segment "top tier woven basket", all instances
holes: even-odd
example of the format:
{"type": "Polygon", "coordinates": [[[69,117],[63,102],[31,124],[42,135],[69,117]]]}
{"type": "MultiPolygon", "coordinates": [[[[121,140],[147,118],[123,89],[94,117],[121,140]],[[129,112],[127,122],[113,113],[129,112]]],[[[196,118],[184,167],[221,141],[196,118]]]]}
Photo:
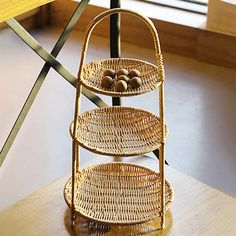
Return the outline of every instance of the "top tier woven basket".
{"type": "Polygon", "coordinates": [[[156,30],[152,22],[147,18],[135,12],[123,9],[119,9],[119,12],[131,13],[139,18],[147,25],[150,30],[153,39],[156,59],[156,65],[150,63],[145,61],[136,59],[128,58],[107,58],[102,60],[94,61],[84,66],[85,57],[86,53],[91,32],[96,25],[103,19],[105,15],[101,14],[94,20],[89,24],[87,32],[85,37],[84,44],[82,49],[82,53],[79,72],[78,73],[78,77],[81,82],[83,86],[95,92],[115,97],[132,96],[141,94],[149,92],[157,88],[161,83],[164,79],[164,74],[163,63],[160,46],[158,35],[156,30]],[[124,92],[117,92],[115,89],[114,82],[111,88],[104,88],[101,84],[101,80],[103,76],[103,72],[107,69],[112,69],[116,71],[124,68],[128,69],[126,70],[136,69],[140,71],[141,75],[142,84],[138,89],[133,89],[128,86],[128,89],[124,92]]]}

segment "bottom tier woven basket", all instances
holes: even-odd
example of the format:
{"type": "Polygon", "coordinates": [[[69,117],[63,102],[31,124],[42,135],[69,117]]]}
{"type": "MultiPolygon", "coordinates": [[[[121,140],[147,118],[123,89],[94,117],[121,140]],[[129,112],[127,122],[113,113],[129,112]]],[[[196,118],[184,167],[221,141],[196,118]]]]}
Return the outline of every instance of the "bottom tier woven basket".
{"type": "MultiPolygon", "coordinates": [[[[154,171],[142,166],[126,163],[105,163],[84,169],[79,173],[77,174],[75,182],[75,211],[87,218],[91,219],[98,222],[112,224],[135,224],[145,222],[156,218],[160,216],[160,191],[160,175],[154,171]]],[[[173,200],[173,190],[171,184],[165,179],[165,202],[166,210],[168,209],[170,204],[173,200]]],[[[71,197],[72,183],[71,178],[67,182],[64,189],[64,198],[69,207],[71,207],[71,197]]]]}

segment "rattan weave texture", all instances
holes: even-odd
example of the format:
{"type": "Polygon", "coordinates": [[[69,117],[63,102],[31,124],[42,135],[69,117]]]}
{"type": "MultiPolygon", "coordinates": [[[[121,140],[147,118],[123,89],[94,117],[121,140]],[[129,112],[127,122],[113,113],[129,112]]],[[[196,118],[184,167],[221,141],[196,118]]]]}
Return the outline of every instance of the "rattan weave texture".
{"type": "MultiPolygon", "coordinates": [[[[75,211],[86,217],[91,218],[96,221],[113,224],[132,224],[145,222],[160,216],[161,203],[160,194],[161,183],[159,174],[152,170],[138,165],[126,163],[105,163],[84,169],[77,174],[75,182],[75,211]]],[[[166,211],[173,200],[173,192],[171,184],[166,179],[165,184],[165,209],[166,211]]],[[[71,207],[71,177],[65,185],[64,196],[69,207],[71,207]]]]}
{"type": "Polygon", "coordinates": [[[132,96],[141,94],[146,93],[155,89],[160,85],[161,81],[158,75],[158,67],[148,62],[136,59],[122,58],[108,58],[110,59],[105,59],[97,61],[93,61],[83,67],[82,78],[82,84],[87,88],[98,93],[113,96],[119,97],[126,96],[132,96]],[[142,86],[137,89],[132,89],[129,85],[127,91],[123,92],[116,92],[115,85],[116,79],[114,79],[113,85],[110,89],[102,87],[101,82],[103,76],[103,72],[107,69],[114,69],[116,72],[120,69],[126,69],[129,71],[132,69],[138,69],[141,73],[142,86]]]}
{"type": "Polygon", "coordinates": [[[163,59],[158,34],[153,23],[148,18],[130,10],[120,8],[116,8],[101,13],[90,22],[85,33],[85,39],[83,44],[79,69],[76,94],[74,118],[70,130],[72,138],[72,178],[67,182],[64,192],[65,199],[71,210],[71,222],[74,227],[76,212],[94,221],[111,224],[133,224],[145,222],[160,216],[160,228],[165,228],[165,213],[173,199],[173,191],[171,185],[165,179],[164,165],[165,161],[165,150],[164,146],[167,135],[167,129],[164,116],[164,83],[165,77],[163,59]],[[126,13],[136,17],[143,21],[149,29],[153,39],[156,61],[156,65],[137,59],[121,58],[104,59],[99,61],[95,61],[85,65],[85,59],[91,34],[96,25],[105,18],[115,13],[126,13]],[[159,87],[159,117],[155,114],[141,109],[122,106],[97,108],[80,114],[82,86],[96,92],[115,97],[132,96],[147,93],[159,87]],[[111,156],[137,156],[159,149],[159,174],[145,167],[124,163],[110,163],[98,165],[81,171],[80,166],[80,146],[99,154],[111,156]],[[138,69],[141,73],[142,86],[137,89],[128,88],[126,92],[116,92],[114,88],[104,89],[101,85],[101,79],[106,69],[121,69],[138,69]]]}
{"type": "MultiPolygon", "coordinates": [[[[84,113],[78,117],[78,123],[76,139],[81,146],[95,153],[112,156],[132,156],[144,154],[152,151],[160,147],[161,143],[161,125],[160,118],[153,113],[138,108],[114,106],[115,107],[107,107],[94,109],[84,113]]],[[[71,134],[73,129],[71,125],[71,134]]],[[[167,134],[167,126],[166,128],[166,136],[167,134]]]]}

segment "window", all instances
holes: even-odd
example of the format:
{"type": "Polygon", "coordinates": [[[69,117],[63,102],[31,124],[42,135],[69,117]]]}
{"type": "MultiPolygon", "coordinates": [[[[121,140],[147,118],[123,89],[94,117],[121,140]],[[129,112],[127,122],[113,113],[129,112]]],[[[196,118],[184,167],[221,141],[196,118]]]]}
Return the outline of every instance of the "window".
{"type": "Polygon", "coordinates": [[[171,7],[173,8],[185,10],[198,13],[205,14],[207,13],[207,6],[208,0],[144,0],[144,1],[159,5],[171,7]]]}

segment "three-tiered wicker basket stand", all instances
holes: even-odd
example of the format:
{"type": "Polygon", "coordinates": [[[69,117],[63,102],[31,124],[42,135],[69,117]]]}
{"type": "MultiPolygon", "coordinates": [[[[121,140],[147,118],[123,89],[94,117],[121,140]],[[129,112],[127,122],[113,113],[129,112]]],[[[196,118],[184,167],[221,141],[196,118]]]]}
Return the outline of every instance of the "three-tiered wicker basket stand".
{"type": "Polygon", "coordinates": [[[164,155],[164,146],[167,134],[167,127],[164,121],[164,69],[162,56],[157,32],[152,22],[147,18],[135,12],[128,10],[117,8],[106,11],[99,15],[91,21],[86,31],[82,52],[78,76],[76,97],[74,119],[70,129],[73,141],[72,172],[72,176],[65,185],[64,194],[65,199],[72,212],[72,224],[74,224],[75,214],[78,213],[97,222],[108,224],[135,224],[145,222],[161,216],[161,228],[164,228],[165,220],[165,213],[173,199],[173,191],[170,183],[165,179],[164,164],[165,160],[164,155]],[[90,36],[95,26],[103,19],[115,13],[128,13],[141,19],[148,27],[153,36],[157,66],[145,61],[135,59],[119,58],[105,59],[84,64],[87,49],[90,36]],[[97,93],[103,94],[114,97],[122,97],[140,95],[151,91],[155,89],[159,89],[159,116],[146,110],[131,107],[117,106],[98,108],[80,114],[81,99],[81,92],[82,86],[97,93]],[[80,170],[80,146],[81,146],[94,153],[116,157],[135,156],[144,154],[159,149],[159,173],[145,167],[134,164],[117,162],[107,163],[101,164],[80,170]],[[142,86],[137,89],[128,88],[126,92],[117,92],[114,86],[108,89],[101,86],[101,80],[104,70],[109,69],[118,70],[121,69],[138,69],[141,73],[142,86]]]}

